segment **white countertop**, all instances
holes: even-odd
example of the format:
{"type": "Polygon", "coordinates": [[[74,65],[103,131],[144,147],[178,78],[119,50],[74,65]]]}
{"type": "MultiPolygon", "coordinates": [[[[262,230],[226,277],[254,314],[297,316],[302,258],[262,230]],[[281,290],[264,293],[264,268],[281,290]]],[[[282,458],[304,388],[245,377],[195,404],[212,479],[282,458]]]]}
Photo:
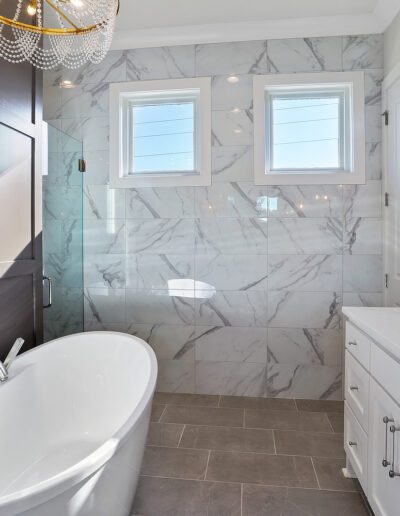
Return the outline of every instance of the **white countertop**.
{"type": "Polygon", "coordinates": [[[342,307],[343,314],[360,329],[381,345],[385,349],[400,362],[400,308],[384,307],[342,307]]]}

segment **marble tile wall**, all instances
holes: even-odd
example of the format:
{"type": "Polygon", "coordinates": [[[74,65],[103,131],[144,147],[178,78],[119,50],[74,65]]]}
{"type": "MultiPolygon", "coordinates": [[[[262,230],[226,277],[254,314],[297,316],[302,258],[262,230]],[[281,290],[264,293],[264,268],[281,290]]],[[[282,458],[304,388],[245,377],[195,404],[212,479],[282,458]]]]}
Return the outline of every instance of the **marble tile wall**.
{"type": "MultiPolygon", "coordinates": [[[[66,132],[83,139],[87,166],[84,191],[85,285],[85,329],[122,330],[146,339],[154,349],[159,361],[159,389],[165,391],[213,394],[341,399],[342,358],[342,304],[379,305],[382,301],[381,127],[381,83],[383,76],[383,40],[377,35],[226,43],[109,52],[103,63],[74,72],[63,70],[46,74],[45,106],[47,118],[56,120],[66,132]],[[254,186],[253,176],[252,79],[253,74],[328,71],[336,70],[365,70],[367,184],[359,186],[254,186]],[[210,187],[114,189],[108,187],[108,84],[112,82],[212,75],[212,143],[213,181],[210,187]],[[62,79],[73,80],[75,89],[61,89],[57,86],[62,79]],[[232,73],[240,79],[235,84],[226,80],[232,73]]],[[[72,183],[64,186],[66,209],[72,209],[74,192],[72,183]]]]}

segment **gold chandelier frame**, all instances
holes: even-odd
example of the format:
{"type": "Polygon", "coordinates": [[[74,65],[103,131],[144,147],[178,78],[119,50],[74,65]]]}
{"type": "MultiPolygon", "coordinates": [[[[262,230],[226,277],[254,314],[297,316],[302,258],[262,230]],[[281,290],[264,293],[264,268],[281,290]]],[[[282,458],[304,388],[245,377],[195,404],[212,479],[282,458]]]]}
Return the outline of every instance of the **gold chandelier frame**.
{"type": "MultiPolygon", "coordinates": [[[[106,20],[100,23],[83,27],[78,26],[60,9],[50,0],[45,0],[48,5],[49,5],[73,27],[71,28],[51,28],[41,27],[17,21],[0,15],[0,22],[8,26],[26,31],[43,35],[58,35],[63,36],[80,35],[91,32],[100,28],[103,24],[109,20],[106,20]]],[[[118,15],[120,7],[120,0],[118,0],[118,3],[116,15],[118,15]]]]}

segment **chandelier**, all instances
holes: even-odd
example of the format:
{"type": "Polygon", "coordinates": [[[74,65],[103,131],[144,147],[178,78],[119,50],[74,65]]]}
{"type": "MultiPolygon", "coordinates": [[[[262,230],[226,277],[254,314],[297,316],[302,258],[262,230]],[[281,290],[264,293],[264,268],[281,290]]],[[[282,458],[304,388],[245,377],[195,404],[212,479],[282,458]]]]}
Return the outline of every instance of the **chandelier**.
{"type": "MultiPolygon", "coordinates": [[[[46,69],[51,69],[61,65],[71,69],[78,68],[86,62],[99,63],[105,56],[110,47],[119,8],[119,0],[14,0],[15,4],[11,13],[2,11],[2,4],[0,0],[0,55],[9,62],[16,63],[28,61],[37,68],[46,69]]],[[[8,10],[12,0],[6,0],[8,10]]]]}

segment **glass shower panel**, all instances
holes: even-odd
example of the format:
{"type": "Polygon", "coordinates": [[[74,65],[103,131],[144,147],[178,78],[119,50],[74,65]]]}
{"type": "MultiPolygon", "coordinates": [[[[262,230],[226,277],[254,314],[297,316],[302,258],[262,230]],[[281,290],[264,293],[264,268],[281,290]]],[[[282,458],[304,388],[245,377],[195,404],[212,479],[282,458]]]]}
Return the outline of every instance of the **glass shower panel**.
{"type": "Polygon", "coordinates": [[[44,288],[44,340],[46,341],[66,335],[83,331],[83,173],[79,171],[79,160],[83,159],[83,144],[52,125],[48,125],[48,166],[43,175],[43,250],[44,288]],[[50,280],[52,285],[51,304],[49,298],[50,280]]]}

